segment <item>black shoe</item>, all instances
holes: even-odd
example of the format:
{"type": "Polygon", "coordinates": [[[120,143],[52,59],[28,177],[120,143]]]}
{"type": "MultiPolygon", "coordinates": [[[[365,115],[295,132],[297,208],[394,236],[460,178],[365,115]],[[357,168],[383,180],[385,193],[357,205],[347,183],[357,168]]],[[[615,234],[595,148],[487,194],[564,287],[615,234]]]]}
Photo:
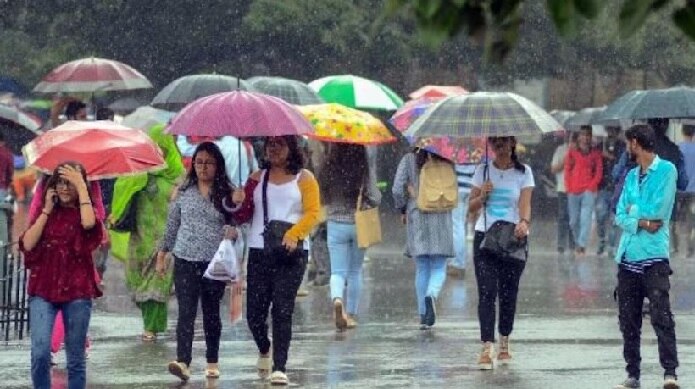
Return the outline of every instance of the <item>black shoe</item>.
{"type": "Polygon", "coordinates": [[[605,250],[605,246],[602,244],[601,244],[598,249],[596,255],[598,256],[602,256],[604,254],[605,250]]]}
{"type": "Polygon", "coordinates": [[[421,330],[425,330],[429,329],[429,326],[426,324],[425,315],[420,315],[420,324],[419,329],[421,330]]]}
{"type": "Polygon", "coordinates": [[[425,317],[425,324],[431,327],[432,326],[434,325],[436,320],[436,316],[435,301],[433,297],[427,296],[425,299],[426,310],[425,317]]]}

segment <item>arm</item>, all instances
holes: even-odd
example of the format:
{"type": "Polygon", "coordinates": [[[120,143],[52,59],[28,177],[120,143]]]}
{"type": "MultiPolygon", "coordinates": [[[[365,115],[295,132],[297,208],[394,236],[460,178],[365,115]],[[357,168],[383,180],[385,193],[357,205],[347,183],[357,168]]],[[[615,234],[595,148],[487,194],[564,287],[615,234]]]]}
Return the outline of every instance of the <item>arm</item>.
{"type": "Polygon", "coordinates": [[[40,215],[27,231],[24,234],[20,240],[23,251],[30,252],[37,246],[41,238],[44,229],[48,220],[48,215],[50,212],[43,211],[40,215]]]}
{"type": "Polygon", "coordinates": [[[259,184],[260,177],[261,175],[259,170],[250,176],[244,188],[243,200],[239,203],[235,203],[240,207],[232,212],[232,216],[238,226],[239,225],[246,223],[252,219],[255,206],[253,198],[254,191],[259,184]]]}
{"type": "Polygon", "coordinates": [[[298,184],[302,195],[303,215],[301,219],[291,228],[286,233],[285,238],[289,238],[295,241],[306,238],[318,224],[320,220],[321,211],[320,196],[318,183],[312,173],[307,170],[304,170],[298,184]]]}
{"type": "Polygon", "coordinates": [[[564,173],[565,187],[568,193],[570,193],[570,188],[574,188],[570,185],[572,176],[572,170],[574,166],[572,153],[575,151],[571,149],[569,149],[565,157],[564,169],[564,173]]]}
{"type": "Polygon", "coordinates": [[[676,190],[677,173],[672,164],[670,169],[663,173],[663,177],[659,177],[658,183],[653,192],[653,197],[651,196],[642,203],[637,211],[636,215],[639,219],[664,221],[670,217],[673,207],[673,201],[676,190]]]}
{"type": "Polygon", "coordinates": [[[377,186],[377,182],[375,169],[369,168],[368,176],[366,177],[365,188],[365,192],[364,196],[366,199],[370,207],[377,207],[381,202],[382,195],[381,192],[377,186]]]}
{"type": "Polygon", "coordinates": [[[632,214],[630,214],[631,206],[628,202],[627,195],[630,186],[635,184],[632,182],[634,181],[633,172],[629,172],[625,178],[625,181],[622,192],[621,192],[616,209],[615,224],[619,226],[625,233],[636,234],[639,226],[639,219],[632,214]]]}
{"type": "Polygon", "coordinates": [[[561,151],[560,147],[559,147],[554,154],[551,163],[551,167],[550,169],[552,174],[557,174],[564,170],[564,165],[565,159],[567,152],[565,151],[564,155],[561,155],[560,151],[561,151]]]}
{"type": "Polygon", "coordinates": [[[394,200],[395,207],[401,211],[401,213],[405,213],[406,211],[409,194],[408,195],[407,186],[411,181],[409,164],[413,154],[408,154],[402,158],[397,168],[392,188],[392,193],[394,200]]]}
{"type": "Polygon", "coordinates": [[[166,253],[171,252],[175,244],[179,228],[181,224],[181,211],[179,201],[179,198],[170,204],[166,227],[160,246],[160,251],[166,253]]]}
{"type": "Polygon", "coordinates": [[[472,182],[472,185],[469,203],[469,213],[474,213],[483,208],[486,198],[485,194],[483,192],[482,188],[484,184],[485,165],[479,165],[474,174],[472,182]]]}

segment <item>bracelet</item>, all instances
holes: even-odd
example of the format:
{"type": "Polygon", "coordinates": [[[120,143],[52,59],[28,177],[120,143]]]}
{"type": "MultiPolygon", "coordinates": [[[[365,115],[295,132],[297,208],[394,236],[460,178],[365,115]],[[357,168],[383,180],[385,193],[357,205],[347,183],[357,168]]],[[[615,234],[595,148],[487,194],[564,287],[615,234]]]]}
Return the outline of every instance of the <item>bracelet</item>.
{"type": "Polygon", "coordinates": [[[79,204],[81,205],[79,206],[87,205],[91,206],[93,204],[90,202],[84,202],[79,204]]]}

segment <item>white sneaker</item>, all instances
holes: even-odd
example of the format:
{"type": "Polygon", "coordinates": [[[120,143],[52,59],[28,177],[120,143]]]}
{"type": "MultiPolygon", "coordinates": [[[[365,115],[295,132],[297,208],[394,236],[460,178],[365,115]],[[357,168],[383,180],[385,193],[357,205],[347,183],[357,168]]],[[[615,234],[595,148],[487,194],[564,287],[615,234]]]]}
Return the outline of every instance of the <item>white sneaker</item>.
{"type": "Polygon", "coordinates": [[[290,383],[287,376],[284,372],[280,371],[276,371],[271,374],[270,379],[271,385],[276,386],[286,386],[290,383]]]}

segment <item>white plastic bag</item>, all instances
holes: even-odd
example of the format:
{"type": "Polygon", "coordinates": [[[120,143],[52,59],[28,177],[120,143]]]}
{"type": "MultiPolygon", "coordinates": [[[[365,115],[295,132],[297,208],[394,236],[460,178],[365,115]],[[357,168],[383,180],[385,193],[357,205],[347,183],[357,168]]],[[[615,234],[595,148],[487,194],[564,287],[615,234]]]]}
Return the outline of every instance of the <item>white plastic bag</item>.
{"type": "Polygon", "coordinates": [[[234,247],[240,244],[239,239],[237,242],[233,242],[227,239],[223,239],[218,248],[218,249],[205,272],[203,276],[209,279],[227,282],[235,282],[240,274],[240,262],[238,254],[238,248],[234,247]]]}

